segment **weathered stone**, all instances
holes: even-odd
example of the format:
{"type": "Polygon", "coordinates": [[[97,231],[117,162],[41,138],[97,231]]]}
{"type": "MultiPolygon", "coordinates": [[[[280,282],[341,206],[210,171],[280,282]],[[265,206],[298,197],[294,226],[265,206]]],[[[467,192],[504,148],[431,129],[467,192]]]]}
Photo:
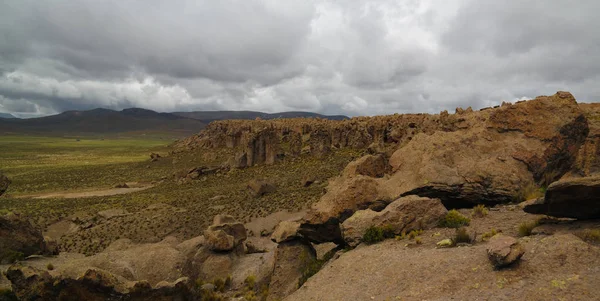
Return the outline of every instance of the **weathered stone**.
{"type": "Polygon", "coordinates": [[[355,246],[359,244],[367,229],[372,226],[383,227],[387,227],[393,230],[395,234],[399,234],[403,232],[407,233],[413,230],[424,229],[428,229],[437,226],[440,219],[444,217],[447,211],[439,199],[433,199],[415,196],[406,196],[398,199],[390,204],[381,212],[376,212],[369,209],[357,211],[354,215],[343,222],[341,226],[344,239],[347,244],[351,246],[355,246]]]}
{"type": "Polygon", "coordinates": [[[361,175],[373,177],[382,177],[389,170],[386,158],[380,154],[375,155],[367,155],[362,157],[357,160],[352,162],[345,168],[344,173],[348,175],[361,175]]]}
{"type": "Polygon", "coordinates": [[[276,191],[276,186],[273,184],[267,181],[263,180],[252,180],[247,184],[247,188],[249,188],[252,192],[255,197],[259,197],[272,192],[276,191]]]}
{"type": "Polygon", "coordinates": [[[47,247],[41,232],[33,227],[28,221],[15,214],[10,214],[4,217],[0,217],[0,264],[7,264],[24,258],[31,255],[38,255],[48,253],[47,247]]]}
{"type": "Polygon", "coordinates": [[[213,251],[229,251],[233,250],[234,246],[234,236],[228,235],[225,231],[221,230],[207,230],[203,233],[206,240],[206,244],[209,249],[213,251]]]}
{"type": "Polygon", "coordinates": [[[226,215],[216,215],[213,221],[213,225],[209,226],[204,232],[207,247],[214,251],[230,251],[239,246],[242,246],[242,243],[247,237],[246,229],[242,223],[236,222],[232,216],[226,215]]]}
{"type": "Polygon", "coordinates": [[[300,227],[300,223],[296,221],[283,221],[278,224],[270,238],[273,242],[280,243],[287,241],[293,240],[299,237],[298,231],[300,227]]]}
{"type": "Polygon", "coordinates": [[[501,234],[497,234],[490,239],[488,243],[487,250],[488,257],[490,261],[494,267],[499,268],[505,267],[514,263],[520,259],[525,252],[525,250],[518,240],[512,237],[503,235],[501,234]]]}
{"type": "Polygon", "coordinates": [[[299,241],[291,241],[279,244],[276,251],[274,268],[269,287],[269,295],[267,300],[282,300],[287,296],[292,293],[298,288],[299,280],[302,275],[302,269],[315,260],[316,255],[314,250],[311,245],[303,243],[299,241]]]}
{"type": "Polygon", "coordinates": [[[549,186],[543,199],[539,199],[524,206],[524,211],[535,214],[543,214],[558,217],[564,217],[582,219],[589,219],[600,218],[600,176],[592,176],[594,177],[578,178],[561,180],[553,183],[549,186]]]}

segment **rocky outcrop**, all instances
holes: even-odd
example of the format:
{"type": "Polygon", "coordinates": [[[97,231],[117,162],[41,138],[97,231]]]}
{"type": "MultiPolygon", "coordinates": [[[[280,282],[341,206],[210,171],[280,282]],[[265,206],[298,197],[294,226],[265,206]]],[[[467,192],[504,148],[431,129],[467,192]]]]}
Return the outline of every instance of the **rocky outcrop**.
{"type": "Polygon", "coordinates": [[[343,237],[346,243],[353,247],[359,244],[368,228],[373,226],[380,227],[384,227],[393,230],[394,234],[407,233],[413,230],[428,229],[437,226],[440,220],[446,215],[447,211],[439,199],[433,199],[415,196],[407,196],[399,199],[391,203],[382,212],[376,212],[370,209],[358,211],[345,221],[341,225],[343,237]]]}
{"type": "Polygon", "coordinates": [[[306,244],[296,240],[282,243],[278,245],[275,255],[275,265],[269,287],[269,295],[267,300],[281,300],[298,289],[300,277],[302,277],[303,269],[307,269],[311,262],[315,261],[316,253],[314,249],[310,244],[306,244]]]}
{"type": "Polygon", "coordinates": [[[518,240],[512,237],[503,235],[501,234],[497,234],[490,239],[488,243],[487,250],[488,258],[494,267],[499,268],[505,267],[515,263],[525,254],[525,250],[518,240]]]}
{"type": "Polygon", "coordinates": [[[246,230],[243,224],[236,221],[232,216],[224,215],[216,215],[213,221],[213,224],[204,231],[204,235],[207,247],[212,251],[220,252],[221,251],[231,251],[242,246],[243,250],[243,243],[247,237],[246,230]]]}
{"type": "Polygon", "coordinates": [[[272,183],[268,181],[264,180],[250,180],[252,181],[248,182],[247,187],[252,193],[255,197],[259,197],[277,190],[277,187],[272,183]]]}
{"type": "Polygon", "coordinates": [[[394,152],[389,159],[389,168],[371,164],[361,165],[372,159],[362,158],[350,164],[341,176],[331,181],[326,193],[311,209],[306,216],[300,230],[303,236],[315,242],[321,242],[325,239],[338,240],[335,224],[342,223],[356,211],[371,207],[380,209],[398,197],[412,195],[440,199],[446,208],[459,208],[472,207],[478,204],[491,205],[516,201],[526,186],[540,186],[560,178],[573,167],[580,149],[589,133],[588,121],[571,94],[567,92],[559,92],[552,96],[540,96],[533,100],[472,113],[440,114],[440,123],[436,130],[419,132],[394,152]],[[364,170],[356,166],[370,166],[364,170]],[[385,177],[377,178],[388,171],[385,177]]]}
{"type": "Polygon", "coordinates": [[[559,217],[564,217],[582,219],[589,219],[600,218],[600,176],[594,176],[583,178],[574,178],[562,180],[553,183],[548,187],[544,198],[541,198],[524,205],[524,211],[535,214],[541,214],[559,217]]]}
{"type": "Polygon", "coordinates": [[[277,225],[274,231],[271,236],[271,240],[277,243],[281,243],[299,238],[298,233],[301,224],[297,221],[283,221],[277,225]]]}
{"type": "Polygon", "coordinates": [[[0,264],[4,264],[11,263],[15,261],[23,259],[28,256],[33,255],[39,255],[48,253],[47,247],[41,232],[33,227],[28,221],[15,214],[10,214],[4,217],[0,216],[0,264]]]}
{"type": "Polygon", "coordinates": [[[0,174],[0,196],[4,194],[7,190],[9,186],[11,183],[10,179],[1,173],[0,174]]]}
{"type": "Polygon", "coordinates": [[[344,173],[352,175],[361,175],[378,178],[383,177],[385,173],[389,171],[387,160],[381,153],[376,155],[367,155],[360,158],[359,159],[348,164],[344,171],[344,173]]]}
{"type": "Polygon", "coordinates": [[[153,287],[146,281],[129,281],[102,270],[96,269],[88,269],[80,276],[76,278],[65,278],[59,275],[52,275],[46,271],[30,267],[14,266],[8,269],[6,276],[12,283],[13,291],[20,300],[88,300],[92,301],[113,300],[190,300],[192,295],[188,278],[181,278],[171,283],[163,282],[153,287]]]}

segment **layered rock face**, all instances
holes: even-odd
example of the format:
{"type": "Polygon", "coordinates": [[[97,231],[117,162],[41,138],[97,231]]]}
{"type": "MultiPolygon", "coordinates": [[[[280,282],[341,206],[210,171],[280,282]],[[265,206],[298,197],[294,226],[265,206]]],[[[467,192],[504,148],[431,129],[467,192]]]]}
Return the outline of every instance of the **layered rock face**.
{"type": "Polygon", "coordinates": [[[477,204],[491,205],[516,201],[524,188],[528,186],[542,186],[558,179],[571,170],[576,162],[580,149],[586,142],[589,132],[588,121],[572,95],[567,92],[559,92],[552,96],[540,96],[533,100],[514,104],[505,104],[498,108],[476,112],[450,115],[441,114],[440,119],[455,120],[455,126],[432,132],[423,132],[416,135],[409,141],[395,150],[389,159],[389,166],[377,168],[388,175],[360,172],[369,168],[356,168],[355,164],[365,164],[371,160],[362,158],[350,164],[339,177],[331,181],[326,193],[307,215],[299,231],[305,237],[315,242],[341,241],[341,233],[336,227],[356,211],[383,204],[387,204],[401,196],[417,195],[422,197],[439,198],[446,208],[472,207],[477,204]]]}
{"type": "Polygon", "coordinates": [[[546,192],[545,197],[534,201],[524,206],[524,211],[535,214],[543,214],[558,217],[564,217],[582,219],[593,219],[600,218],[600,175],[596,176],[561,180],[553,183],[549,186],[546,192]]]}

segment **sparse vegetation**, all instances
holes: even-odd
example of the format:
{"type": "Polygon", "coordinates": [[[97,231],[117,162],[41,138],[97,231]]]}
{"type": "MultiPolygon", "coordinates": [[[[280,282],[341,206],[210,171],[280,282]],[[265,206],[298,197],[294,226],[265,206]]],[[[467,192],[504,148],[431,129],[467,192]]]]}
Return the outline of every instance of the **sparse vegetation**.
{"type": "Polygon", "coordinates": [[[487,232],[482,235],[482,240],[485,241],[489,240],[492,237],[499,233],[495,228],[492,228],[491,230],[487,232]]]}
{"type": "Polygon", "coordinates": [[[600,244],[600,229],[588,229],[577,232],[576,235],[586,242],[596,243],[600,244]]]}
{"type": "Polygon", "coordinates": [[[390,225],[386,225],[382,227],[374,226],[368,227],[363,236],[362,241],[368,244],[373,244],[395,236],[393,229],[390,225]]]}
{"type": "Polygon", "coordinates": [[[453,228],[457,228],[465,226],[468,226],[470,223],[470,219],[466,217],[456,210],[454,209],[453,209],[449,211],[448,212],[444,218],[440,221],[439,226],[442,227],[453,228]]]}
{"type": "Polygon", "coordinates": [[[47,270],[54,270],[54,265],[52,263],[48,263],[47,266],[47,270]]]}
{"type": "Polygon", "coordinates": [[[473,211],[472,216],[481,218],[487,216],[489,212],[487,208],[484,205],[480,204],[473,208],[473,211]]]}
{"type": "Polygon", "coordinates": [[[416,238],[423,233],[423,230],[419,229],[420,230],[414,230],[410,231],[408,235],[409,239],[414,239],[416,238]]]}
{"type": "Polygon", "coordinates": [[[533,229],[539,225],[539,220],[535,220],[537,221],[525,222],[521,223],[518,227],[518,235],[522,237],[531,235],[533,229]]]}
{"type": "Polygon", "coordinates": [[[246,289],[250,290],[254,290],[256,283],[256,277],[253,275],[249,275],[244,281],[244,283],[246,287],[246,289]]]}
{"type": "Polygon", "coordinates": [[[525,186],[517,193],[515,197],[515,201],[517,202],[521,202],[525,201],[539,198],[544,196],[545,192],[545,188],[537,186],[533,184],[529,184],[525,186]]]}
{"type": "Polygon", "coordinates": [[[473,242],[475,238],[470,236],[466,228],[465,227],[461,227],[456,229],[455,234],[451,239],[454,246],[455,245],[459,243],[469,243],[469,244],[473,243],[473,242]]]}

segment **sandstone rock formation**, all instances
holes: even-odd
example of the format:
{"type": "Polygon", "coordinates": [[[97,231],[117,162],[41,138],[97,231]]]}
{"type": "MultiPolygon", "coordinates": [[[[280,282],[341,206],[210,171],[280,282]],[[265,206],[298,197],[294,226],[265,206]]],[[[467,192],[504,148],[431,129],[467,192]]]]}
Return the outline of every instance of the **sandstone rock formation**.
{"type": "Polygon", "coordinates": [[[230,251],[241,246],[243,250],[243,242],[247,237],[246,230],[243,224],[236,221],[232,216],[224,215],[217,215],[214,219],[213,224],[204,231],[204,235],[206,242],[208,248],[213,251],[230,251]]]}
{"type": "Polygon", "coordinates": [[[250,189],[255,197],[259,197],[264,195],[268,193],[274,192],[277,189],[275,185],[268,181],[262,180],[251,180],[247,185],[248,189],[250,189]]]}
{"type": "Polygon", "coordinates": [[[370,209],[357,211],[349,218],[343,222],[341,226],[344,239],[347,244],[353,247],[359,244],[367,229],[372,226],[383,227],[388,227],[393,230],[395,234],[399,234],[403,232],[407,233],[413,230],[428,229],[437,226],[440,220],[445,216],[447,212],[446,208],[442,205],[439,199],[433,199],[415,196],[407,196],[398,199],[390,204],[381,212],[376,212],[370,209]]]}
{"type": "Polygon", "coordinates": [[[28,221],[15,214],[10,214],[4,217],[0,216],[0,264],[5,264],[14,262],[14,261],[23,259],[28,256],[33,255],[39,255],[49,252],[41,232],[33,227],[28,221]]]}
{"type": "Polygon", "coordinates": [[[11,183],[10,179],[1,173],[0,174],[0,196],[6,192],[8,188],[11,183]]]}
{"type": "Polygon", "coordinates": [[[354,166],[357,162],[351,163],[341,176],[331,181],[326,193],[307,215],[300,230],[303,236],[315,242],[340,241],[335,225],[341,223],[356,211],[376,205],[389,203],[400,196],[413,195],[440,199],[446,208],[472,207],[478,204],[492,205],[514,201],[526,186],[543,185],[556,180],[572,169],[579,151],[589,133],[588,122],[572,95],[567,92],[559,92],[552,96],[541,96],[536,99],[516,104],[507,104],[498,108],[465,114],[441,114],[439,118],[448,122],[439,124],[435,130],[419,133],[394,152],[389,159],[390,175],[382,178],[365,175],[356,172],[354,166]]]}
{"type": "Polygon", "coordinates": [[[574,178],[562,180],[552,183],[547,190],[544,198],[538,199],[524,206],[524,210],[529,213],[538,214],[543,214],[558,217],[565,217],[581,219],[587,219],[600,218],[600,175],[583,178],[574,178]]]}
{"type": "Polygon", "coordinates": [[[497,234],[490,239],[488,243],[487,250],[488,257],[490,261],[496,268],[500,268],[505,267],[514,263],[520,259],[524,255],[525,251],[523,247],[515,238],[508,236],[497,234]]]}
{"type": "Polygon", "coordinates": [[[302,275],[302,269],[306,268],[316,257],[316,253],[314,249],[310,244],[306,244],[299,241],[289,241],[278,245],[275,256],[275,266],[269,287],[269,295],[267,300],[281,300],[286,297],[297,289],[299,285],[299,280],[302,275]]]}

